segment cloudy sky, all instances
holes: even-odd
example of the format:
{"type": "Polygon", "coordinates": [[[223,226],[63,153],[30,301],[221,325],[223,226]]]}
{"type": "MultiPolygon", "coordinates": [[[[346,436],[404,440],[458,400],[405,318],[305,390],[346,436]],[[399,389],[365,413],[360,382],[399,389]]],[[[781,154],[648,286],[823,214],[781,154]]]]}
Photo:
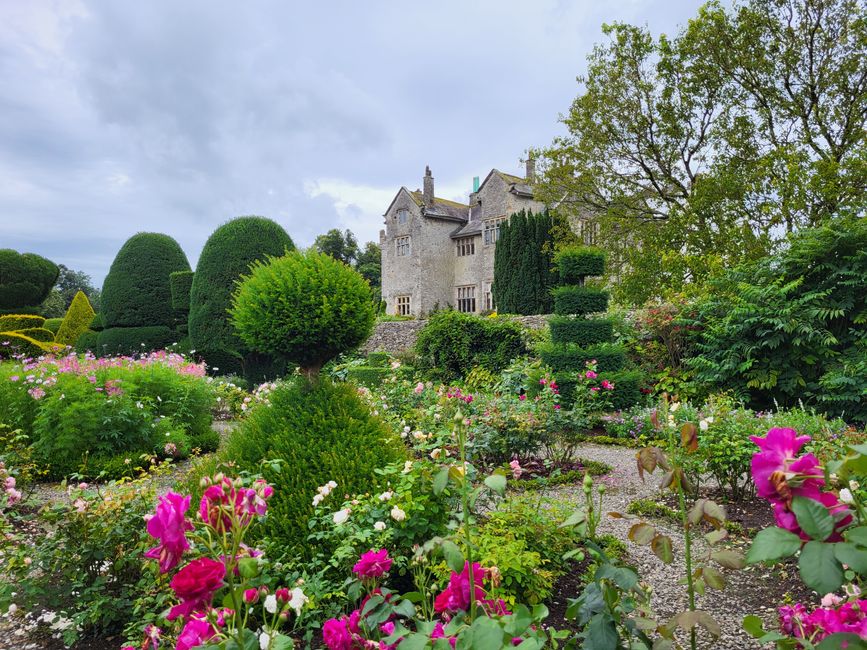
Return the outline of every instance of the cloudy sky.
{"type": "Polygon", "coordinates": [[[556,121],[579,91],[574,78],[584,70],[586,53],[602,38],[600,24],[617,20],[648,25],[655,32],[673,32],[697,12],[698,0],[382,1],[323,0],[318,2],[159,0],[120,3],[113,0],[0,0],[0,247],[35,252],[92,275],[98,286],[124,239],[139,231],[165,232],[178,240],[193,264],[212,229],[233,216],[258,213],[277,220],[302,247],[330,228],[351,228],[361,240],[377,240],[384,210],[399,186],[420,187],[424,165],[431,165],[439,197],[464,199],[475,175],[483,176],[493,167],[517,173],[526,148],[546,144],[563,129],[556,121]]]}

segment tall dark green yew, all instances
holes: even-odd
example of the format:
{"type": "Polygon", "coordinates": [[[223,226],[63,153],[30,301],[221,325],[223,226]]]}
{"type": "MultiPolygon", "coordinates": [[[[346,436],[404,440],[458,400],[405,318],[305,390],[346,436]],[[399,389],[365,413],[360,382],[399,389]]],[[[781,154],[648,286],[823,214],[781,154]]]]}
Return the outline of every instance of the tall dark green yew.
{"type": "Polygon", "coordinates": [[[22,254],[12,249],[0,249],[0,313],[6,312],[10,313],[21,312],[33,313],[38,305],[44,301],[58,278],[59,268],[56,264],[38,255],[31,253],[22,254]]]}
{"type": "Polygon", "coordinates": [[[127,240],[116,256],[103,284],[100,312],[105,328],[98,336],[97,345],[98,352],[107,354],[140,352],[167,347],[178,340],[177,315],[172,307],[171,274],[178,271],[190,271],[190,266],[185,254],[178,243],[168,235],[157,233],[138,233],[127,240]]]}
{"type": "Polygon", "coordinates": [[[495,251],[493,296],[499,312],[525,315],[550,313],[553,306],[551,291],[556,282],[556,275],[552,272],[554,247],[552,233],[556,218],[546,211],[538,213],[523,210],[512,215],[507,223],[501,224],[499,237],[495,251]]]}
{"type": "Polygon", "coordinates": [[[623,409],[635,404],[640,398],[640,374],[634,371],[622,371],[626,356],[622,346],[613,344],[613,324],[611,318],[590,316],[607,311],[609,295],[607,291],[585,285],[586,277],[601,276],[605,273],[605,255],[603,251],[589,247],[570,247],[559,252],[555,259],[561,284],[553,290],[555,315],[550,318],[551,342],[541,347],[539,353],[543,361],[553,369],[564,399],[568,403],[573,399],[575,386],[572,376],[585,371],[587,362],[595,361],[600,380],[606,379],[616,386],[610,394],[612,405],[615,409],[623,409]]]}
{"type": "Polygon", "coordinates": [[[228,314],[232,295],[241,276],[249,272],[252,264],[272,256],[278,257],[295,248],[293,241],[280,225],[269,219],[257,216],[244,216],[232,220],[217,228],[207,241],[199,258],[190,289],[188,330],[191,345],[197,357],[202,357],[211,368],[217,368],[220,374],[244,374],[250,381],[260,381],[277,370],[271,357],[253,352],[236,335],[228,314]]]}

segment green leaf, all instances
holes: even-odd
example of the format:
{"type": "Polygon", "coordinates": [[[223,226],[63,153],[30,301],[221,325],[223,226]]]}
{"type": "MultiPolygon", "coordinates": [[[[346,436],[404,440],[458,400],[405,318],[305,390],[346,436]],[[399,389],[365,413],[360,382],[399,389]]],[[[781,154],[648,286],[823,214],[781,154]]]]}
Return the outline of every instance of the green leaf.
{"type": "Polygon", "coordinates": [[[484,479],[484,484],[499,495],[504,495],[506,486],[506,477],[501,474],[492,474],[484,479]]]}
{"type": "Polygon", "coordinates": [[[766,633],[763,627],[763,622],[760,617],[753,615],[749,615],[744,618],[742,625],[743,629],[754,638],[758,639],[765,635],[766,633]]]}
{"type": "Polygon", "coordinates": [[[709,587],[717,590],[721,590],[725,588],[726,582],[725,578],[721,572],[711,567],[704,567],[702,571],[702,576],[709,587]]]}
{"type": "Polygon", "coordinates": [[[619,636],[613,620],[609,615],[602,613],[597,613],[591,618],[586,630],[586,647],[596,650],[616,650],[619,643],[619,636]]]}
{"type": "Polygon", "coordinates": [[[282,634],[278,634],[272,641],[270,650],[290,650],[294,648],[294,643],[292,639],[282,634]]]}
{"type": "Polygon", "coordinates": [[[238,569],[242,577],[246,579],[251,579],[255,577],[259,574],[259,563],[257,559],[247,557],[249,558],[242,558],[238,563],[238,569]]]}
{"type": "Polygon", "coordinates": [[[850,542],[867,548],[867,526],[859,526],[859,527],[847,529],[844,533],[845,539],[850,542]]]}
{"type": "Polygon", "coordinates": [[[503,642],[504,632],[500,624],[497,620],[484,616],[475,619],[470,629],[472,642],[466,647],[499,649],[503,647],[503,642]]]}
{"type": "Polygon", "coordinates": [[[834,547],[835,556],[841,563],[850,567],[859,574],[863,576],[867,575],[867,551],[857,548],[855,545],[847,543],[836,543],[834,547]]]}
{"type": "Polygon", "coordinates": [[[448,483],[449,477],[449,468],[447,467],[441,470],[435,477],[433,481],[433,491],[436,496],[440,495],[446,487],[448,483]]]}
{"type": "Polygon", "coordinates": [[[817,650],[840,650],[844,649],[853,650],[862,649],[866,647],[864,641],[858,635],[846,633],[837,633],[824,638],[816,647],[817,650]]]}
{"type": "Polygon", "coordinates": [[[451,570],[458,573],[464,570],[465,560],[460,548],[455,543],[448,540],[442,541],[442,550],[447,564],[451,570]]]}
{"type": "Polygon", "coordinates": [[[642,545],[647,545],[653,540],[657,533],[655,528],[649,524],[643,522],[639,522],[631,527],[628,533],[628,538],[635,543],[642,545]]]}
{"type": "Polygon", "coordinates": [[[400,645],[402,650],[423,650],[428,647],[430,639],[428,635],[420,634],[414,634],[404,638],[400,645]]]}
{"type": "Polygon", "coordinates": [[[586,520],[586,516],[583,510],[579,509],[574,512],[563,522],[558,526],[561,528],[570,527],[578,525],[584,523],[586,520]]]}
{"type": "Polygon", "coordinates": [[[792,499],[792,509],[802,530],[814,540],[823,541],[827,539],[834,530],[834,520],[826,507],[813,499],[797,496],[792,499]]]}
{"type": "Polygon", "coordinates": [[[746,559],[747,564],[752,564],[778,560],[793,555],[801,547],[802,541],[799,536],[787,530],[775,527],[762,529],[756,536],[747,554],[746,559]]]}
{"type": "Polygon", "coordinates": [[[666,564],[670,564],[673,560],[672,539],[665,535],[656,535],[651,542],[651,550],[656,556],[666,564]]]}
{"type": "Polygon", "coordinates": [[[827,544],[817,541],[810,541],[803,547],[799,560],[799,568],[801,577],[806,585],[820,594],[826,594],[836,591],[843,583],[843,571],[842,567],[835,557],[834,544],[827,544]]]}
{"type": "Polygon", "coordinates": [[[403,598],[393,609],[394,613],[405,618],[412,618],[415,614],[416,608],[410,600],[403,598]]]}

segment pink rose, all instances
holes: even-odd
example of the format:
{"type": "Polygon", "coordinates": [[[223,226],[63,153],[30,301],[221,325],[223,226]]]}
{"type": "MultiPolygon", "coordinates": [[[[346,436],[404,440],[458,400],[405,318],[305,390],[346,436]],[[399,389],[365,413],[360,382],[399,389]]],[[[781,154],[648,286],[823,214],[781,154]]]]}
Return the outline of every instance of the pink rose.
{"type": "Polygon", "coordinates": [[[588,379],[596,379],[598,375],[597,374],[597,373],[591,370],[589,370],[585,373],[585,377],[588,379]]]}
{"type": "Polygon", "coordinates": [[[323,640],[329,650],[351,650],[352,646],[352,637],[348,628],[344,616],[341,620],[333,618],[326,621],[322,628],[323,640]]]}
{"type": "Polygon", "coordinates": [[[473,587],[471,597],[470,575],[469,563],[465,562],[464,570],[460,573],[452,573],[448,587],[436,597],[434,605],[436,613],[465,611],[469,609],[472,596],[476,601],[484,599],[485,594],[482,584],[483,584],[484,571],[478,563],[473,563],[473,587]]]}
{"type": "Polygon", "coordinates": [[[185,518],[185,514],[189,507],[191,497],[170,492],[161,497],[155,513],[147,522],[147,531],[150,536],[160,541],[159,545],[145,552],[146,557],[159,560],[160,573],[166,573],[178,565],[184,552],[190,547],[185,535],[187,531],[193,530],[193,525],[185,518]]]}
{"type": "Polygon", "coordinates": [[[176,650],[190,650],[203,645],[214,636],[216,632],[211,624],[206,621],[195,618],[191,618],[184,627],[177,641],[176,650]]]}
{"type": "Polygon", "coordinates": [[[177,596],[182,602],[171,609],[167,618],[173,620],[180,616],[187,617],[193,612],[210,606],[214,593],[224,585],[225,569],[224,564],[206,557],[202,557],[192,561],[178,572],[171,580],[170,586],[177,596]]]}
{"type": "Polygon", "coordinates": [[[371,550],[361,555],[359,561],[354,565],[353,570],[360,578],[376,578],[381,576],[385,573],[390,570],[393,560],[389,558],[387,549],[381,549],[378,551],[371,550]]]}

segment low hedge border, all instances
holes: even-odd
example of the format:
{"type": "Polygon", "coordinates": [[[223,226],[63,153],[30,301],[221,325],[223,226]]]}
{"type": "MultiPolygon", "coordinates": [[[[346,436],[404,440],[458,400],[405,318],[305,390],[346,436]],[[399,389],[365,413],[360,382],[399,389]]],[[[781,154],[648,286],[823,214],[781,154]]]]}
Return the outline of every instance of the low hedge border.
{"type": "Polygon", "coordinates": [[[578,317],[576,318],[565,316],[553,316],[549,319],[551,339],[554,343],[573,343],[583,346],[593,345],[610,341],[613,335],[613,319],[595,319],[591,320],[578,317]]]}
{"type": "Polygon", "coordinates": [[[605,312],[608,307],[609,296],[607,291],[591,287],[571,285],[557,287],[553,290],[555,314],[563,316],[605,312]]]}
{"type": "Polygon", "coordinates": [[[355,366],[347,369],[347,379],[356,383],[370,388],[374,388],[380,385],[390,373],[390,368],[367,366],[355,366]]]}
{"type": "MultiPolygon", "coordinates": [[[[597,360],[597,370],[598,374],[616,372],[622,368],[626,359],[625,351],[622,346],[614,344],[601,344],[585,347],[580,347],[573,344],[562,344],[544,343],[537,348],[538,353],[544,363],[560,372],[584,372],[587,361],[597,360]]],[[[561,378],[557,377],[559,384],[561,378]]]]}

